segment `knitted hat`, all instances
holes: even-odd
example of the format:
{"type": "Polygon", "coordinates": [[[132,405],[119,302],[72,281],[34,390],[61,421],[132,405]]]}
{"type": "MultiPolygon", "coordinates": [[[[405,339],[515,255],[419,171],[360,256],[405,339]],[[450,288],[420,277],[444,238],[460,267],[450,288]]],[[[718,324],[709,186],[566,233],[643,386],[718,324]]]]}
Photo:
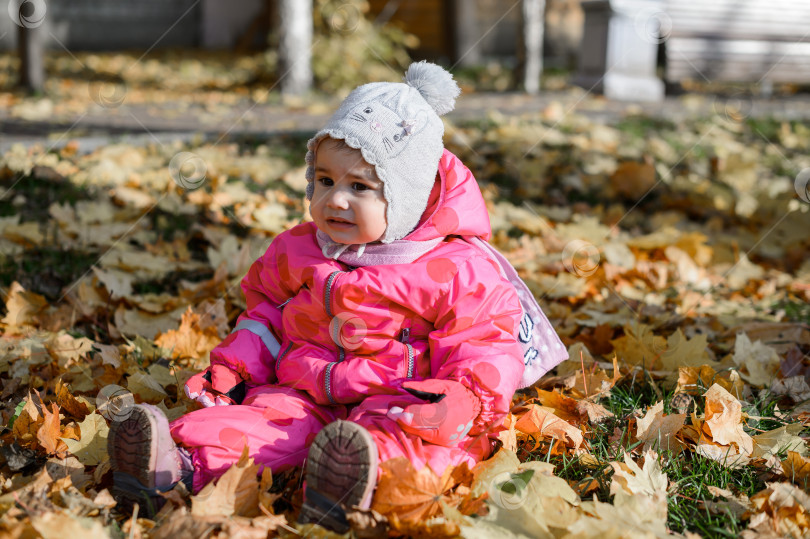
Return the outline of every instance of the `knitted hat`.
{"type": "Polygon", "coordinates": [[[386,217],[387,228],[380,242],[389,243],[407,236],[416,226],[426,208],[438,169],[438,163],[443,151],[444,126],[439,116],[453,110],[456,97],[461,93],[451,74],[439,66],[424,61],[410,64],[403,83],[378,82],[362,85],[351,92],[325,126],[307,144],[306,197],[311,201],[314,191],[314,152],[324,137],[343,140],[348,146],[360,150],[365,161],[375,167],[378,178],[383,182],[383,193],[387,203],[386,217]]]}

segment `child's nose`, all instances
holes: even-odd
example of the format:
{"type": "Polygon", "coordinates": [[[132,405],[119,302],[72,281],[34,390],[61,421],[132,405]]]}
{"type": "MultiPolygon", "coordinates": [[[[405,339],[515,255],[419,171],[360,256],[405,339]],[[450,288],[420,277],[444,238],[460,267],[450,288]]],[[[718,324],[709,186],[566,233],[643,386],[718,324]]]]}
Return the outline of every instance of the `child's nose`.
{"type": "Polygon", "coordinates": [[[327,204],[331,207],[344,209],[348,207],[348,197],[346,193],[341,189],[334,189],[329,195],[327,202],[327,204]]]}

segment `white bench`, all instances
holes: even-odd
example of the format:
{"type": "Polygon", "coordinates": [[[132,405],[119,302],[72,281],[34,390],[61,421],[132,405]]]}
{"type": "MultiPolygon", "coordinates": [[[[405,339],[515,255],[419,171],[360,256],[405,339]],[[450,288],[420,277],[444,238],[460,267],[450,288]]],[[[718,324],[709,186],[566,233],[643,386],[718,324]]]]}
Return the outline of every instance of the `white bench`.
{"type": "Polygon", "coordinates": [[[747,82],[762,83],[763,93],[769,93],[774,83],[810,83],[810,0],[667,0],[664,9],[666,16],[662,23],[662,31],[668,33],[665,44],[666,56],[665,78],[669,82],[677,82],[689,79],[705,81],[747,82]]]}

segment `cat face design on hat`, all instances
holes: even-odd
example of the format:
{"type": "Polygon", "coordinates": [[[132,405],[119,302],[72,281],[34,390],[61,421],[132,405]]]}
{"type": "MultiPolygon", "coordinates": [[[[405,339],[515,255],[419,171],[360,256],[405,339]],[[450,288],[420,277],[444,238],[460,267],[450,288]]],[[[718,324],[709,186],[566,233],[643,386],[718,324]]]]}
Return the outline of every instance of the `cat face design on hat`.
{"type": "Polygon", "coordinates": [[[378,147],[384,151],[387,158],[392,158],[397,156],[406,149],[413,137],[421,132],[427,124],[428,118],[426,111],[422,110],[418,111],[410,117],[402,117],[396,110],[385,103],[378,100],[368,100],[353,107],[346,115],[347,119],[364,124],[369,130],[365,133],[354,131],[363,144],[378,147]],[[368,140],[361,140],[365,136],[368,140]],[[381,140],[382,146],[378,146],[381,140]]]}

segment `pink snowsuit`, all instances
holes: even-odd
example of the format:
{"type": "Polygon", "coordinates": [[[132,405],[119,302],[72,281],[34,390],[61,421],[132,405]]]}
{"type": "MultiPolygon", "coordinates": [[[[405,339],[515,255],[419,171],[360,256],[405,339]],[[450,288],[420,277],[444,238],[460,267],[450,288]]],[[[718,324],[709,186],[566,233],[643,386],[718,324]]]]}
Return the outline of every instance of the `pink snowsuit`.
{"type": "Polygon", "coordinates": [[[241,284],[248,304],[234,331],[211,352],[211,364],[224,364],[248,379],[248,391],[242,404],[198,409],[172,422],[171,433],[176,442],[190,450],[194,467],[194,492],[225,471],[240,455],[245,443],[256,462],[277,471],[303,464],[313,438],[323,426],[337,419],[347,419],[366,427],[377,443],[381,461],[405,455],[418,469],[427,464],[439,475],[449,465],[474,464],[491,454],[491,435],[498,432],[524,370],[523,351],[515,336],[523,313],[515,289],[481,251],[458,236],[473,235],[489,241],[491,230],[485,203],[475,178],[456,156],[445,150],[439,165],[439,173],[427,207],[417,228],[405,239],[417,241],[445,238],[441,243],[411,263],[352,267],[324,256],[316,239],[316,224],[306,222],[278,235],[265,253],[251,267],[241,284]],[[399,387],[404,380],[451,379],[466,385],[481,401],[481,411],[468,435],[455,447],[436,446],[402,430],[387,414],[390,407],[422,402],[399,387]]]}

